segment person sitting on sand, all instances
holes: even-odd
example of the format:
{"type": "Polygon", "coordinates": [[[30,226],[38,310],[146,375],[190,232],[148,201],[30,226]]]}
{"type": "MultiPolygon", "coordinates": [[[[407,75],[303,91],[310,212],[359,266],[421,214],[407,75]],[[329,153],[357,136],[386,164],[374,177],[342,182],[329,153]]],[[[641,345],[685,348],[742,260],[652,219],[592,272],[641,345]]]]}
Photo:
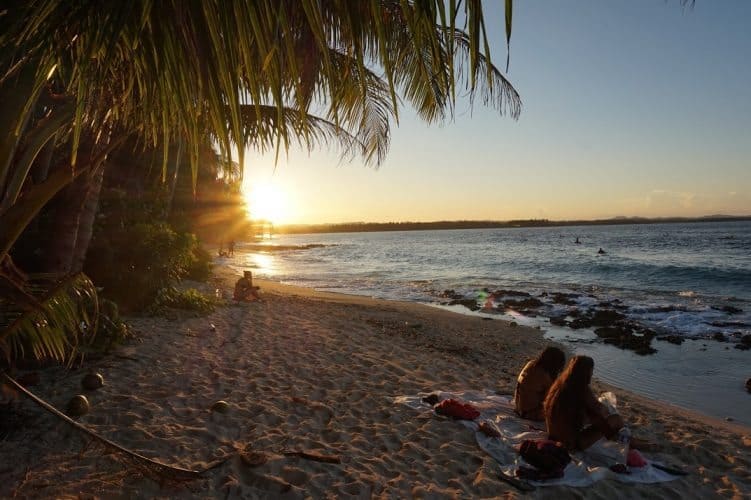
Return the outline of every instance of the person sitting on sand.
{"type": "Polygon", "coordinates": [[[241,301],[252,301],[261,300],[258,292],[260,288],[257,286],[253,286],[252,279],[252,275],[251,271],[244,271],[244,276],[237,281],[234,290],[234,300],[241,301]]]}
{"type": "MultiPolygon", "coordinates": [[[[624,421],[620,415],[610,413],[607,407],[596,398],[590,386],[593,373],[594,362],[591,357],[578,355],[571,359],[563,372],[555,381],[549,391],[544,403],[544,413],[549,439],[561,442],[570,451],[581,451],[587,449],[602,437],[613,439],[624,426],[624,421]]],[[[630,441],[633,448],[646,448],[648,443],[634,438],[630,441]]]]}
{"type": "Polygon", "coordinates": [[[516,413],[523,418],[537,421],[544,420],[543,404],[549,389],[565,364],[565,353],[557,347],[548,346],[534,359],[529,361],[523,368],[518,376],[514,399],[516,413]]]}

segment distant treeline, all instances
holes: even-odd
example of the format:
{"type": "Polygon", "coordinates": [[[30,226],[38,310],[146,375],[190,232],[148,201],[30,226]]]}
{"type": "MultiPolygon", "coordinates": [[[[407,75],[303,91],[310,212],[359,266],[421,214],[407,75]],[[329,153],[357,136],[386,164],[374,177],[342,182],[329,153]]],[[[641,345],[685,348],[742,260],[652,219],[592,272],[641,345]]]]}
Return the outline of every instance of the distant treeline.
{"type": "Polygon", "coordinates": [[[592,225],[649,224],[699,222],[722,222],[751,220],[751,216],[733,216],[715,215],[696,218],[684,218],[680,217],[662,218],[620,217],[608,219],[592,220],[576,220],[556,221],[545,219],[528,219],[504,221],[473,221],[469,220],[451,221],[417,222],[395,222],[373,223],[357,222],[334,224],[288,225],[274,227],[277,234],[364,232],[403,231],[434,230],[498,228],[531,227],[546,227],[592,225]]]}

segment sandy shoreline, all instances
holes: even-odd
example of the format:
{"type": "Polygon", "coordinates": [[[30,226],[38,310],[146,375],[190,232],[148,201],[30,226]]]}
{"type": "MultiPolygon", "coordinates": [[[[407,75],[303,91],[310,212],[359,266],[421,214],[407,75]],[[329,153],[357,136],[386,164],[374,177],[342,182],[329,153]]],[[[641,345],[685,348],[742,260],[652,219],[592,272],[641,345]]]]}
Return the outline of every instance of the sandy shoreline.
{"type": "MultiPolygon", "coordinates": [[[[196,470],[226,457],[228,461],[191,481],[165,481],[123,463],[116,455],[95,446],[85,449],[87,439],[24,399],[17,402],[14,409],[27,425],[5,438],[0,453],[0,497],[221,497],[417,497],[462,498],[523,496],[497,477],[497,463],[479,448],[471,432],[454,422],[417,415],[410,409],[393,403],[393,397],[435,390],[487,389],[509,393],[519,368],[546,343],[539,331],[496,320],[483,320],[417,304],[390,302],[315,291],[261,281],[264,302],[222,306],[206,318],[136,318],[132,322],[141,339],[94,363],[107,382],[103,388],[88,394],[93,410],[79,422],[142,455],[196,470]],[[231,405],[227,414],[211,413],[211,404],[222,398],[231,405]],[[309,456],[332,458],[334,463],[313,459],[309,456]],[[307,458],[286,453],[310,452],[307,458]]],[[[684,467],[690,475],[669,483],[627,485],[605,480],[585,489],[557,487],[538,489],[532,496],[616,498],[686,498],[743,497],[751,493],[751,428],[703,416],[616,389],[622,412],[639,436],[663,444],[650,456],[684,467]]],[[[70,397],[80,391],[81,371],[48,370],[33,391],[62,409],[70,397]]],[[[220,267],[205,292],[219,288],[228,297],[235,277],[229,269],[220,267]]]]}

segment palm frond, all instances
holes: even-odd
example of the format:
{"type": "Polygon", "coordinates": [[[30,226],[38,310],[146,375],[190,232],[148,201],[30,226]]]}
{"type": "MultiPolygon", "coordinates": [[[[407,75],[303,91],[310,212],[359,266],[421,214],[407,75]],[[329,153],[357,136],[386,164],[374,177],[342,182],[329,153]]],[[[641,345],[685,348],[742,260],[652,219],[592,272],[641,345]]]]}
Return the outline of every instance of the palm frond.
{"type": "Polygon", "coordinates": [[[278,120],[279,115],[276,107],[263,105],[244,105],[241,110],[245,139],[251,147],[263,152],[273,149],[275,145],[274,135],[282,125],[288,128],[287,132],[289,136],[295,138],[299,145],[311,150],[318,146],[337,146],[344,157],[363,151],[366,147],[357,137],[343,128],[328,120],[309,114],[302,115],[294,108],[284,108],[282,124],[278,120]]]}
{"type": "Polygon", "coordinates": [[[70,277],[57,285],[40,300],[41,309],[35,309],[25,312],[0,333],[0,350],[7,360],[24,358],[29,355],[38,360],[52,360],[62,362],[70,362],[78,351],[95,337],[98,327],[98,301],[95,287],[88,277],[81,273],[70,277]]]}
{"type": "MultiPolygon", "coordinates": [[[[490,77],[484,83],[478,83],[482,101],[484,105],[490,106],[496,109],[503,115],[507,114],[516,120],[520,116],[522,106],[521,97],[508,79],[483,55],[479,55],[474,68],[465,64],[467,55],[471,49],[471,45],[466,33],[460,30],[455,30],[452,37],[456,51],[457,67],[456,77],[458,81],[463,82],[465,87],[469,92],[469,97],[472,104],[476,96],[472,84],[471,72],[475,71],[486,74],[490,77]]],[[[478,82],[482,80],[474,80],[478,82]]]]}

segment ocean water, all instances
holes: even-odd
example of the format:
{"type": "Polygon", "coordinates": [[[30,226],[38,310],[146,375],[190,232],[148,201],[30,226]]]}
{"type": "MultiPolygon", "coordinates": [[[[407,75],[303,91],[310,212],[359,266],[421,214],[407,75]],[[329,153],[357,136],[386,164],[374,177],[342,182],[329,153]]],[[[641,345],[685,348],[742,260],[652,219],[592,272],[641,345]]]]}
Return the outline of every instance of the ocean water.
{"type": "Polygon", "coordinates": [[[569,345],[573,351],[592,355],[596,362],[596,376],[612,384],[718,417],[729,417],[751,426],[751,395],[745,392],[744,383],[751,375],[751,350],[741,350],[744,336],[751,335],[751,221],[727,222],[422,231],[293,235],[279,235],[263,244],[238,244],[235,257],[228,262],[239,271],[251,268],[256,276],[305,287],[392,300],[417,301],[466,313],[508,318],[543,329],[548,336],[569,345]],[[603,310],[613,312],[640,337],[646,333],[651,339],[648,354],[607,344],[594,333],[596,325],[573,329],[575,319],[603,310]],[[482,308],[473,312],[465,306],[482,308]]]}

